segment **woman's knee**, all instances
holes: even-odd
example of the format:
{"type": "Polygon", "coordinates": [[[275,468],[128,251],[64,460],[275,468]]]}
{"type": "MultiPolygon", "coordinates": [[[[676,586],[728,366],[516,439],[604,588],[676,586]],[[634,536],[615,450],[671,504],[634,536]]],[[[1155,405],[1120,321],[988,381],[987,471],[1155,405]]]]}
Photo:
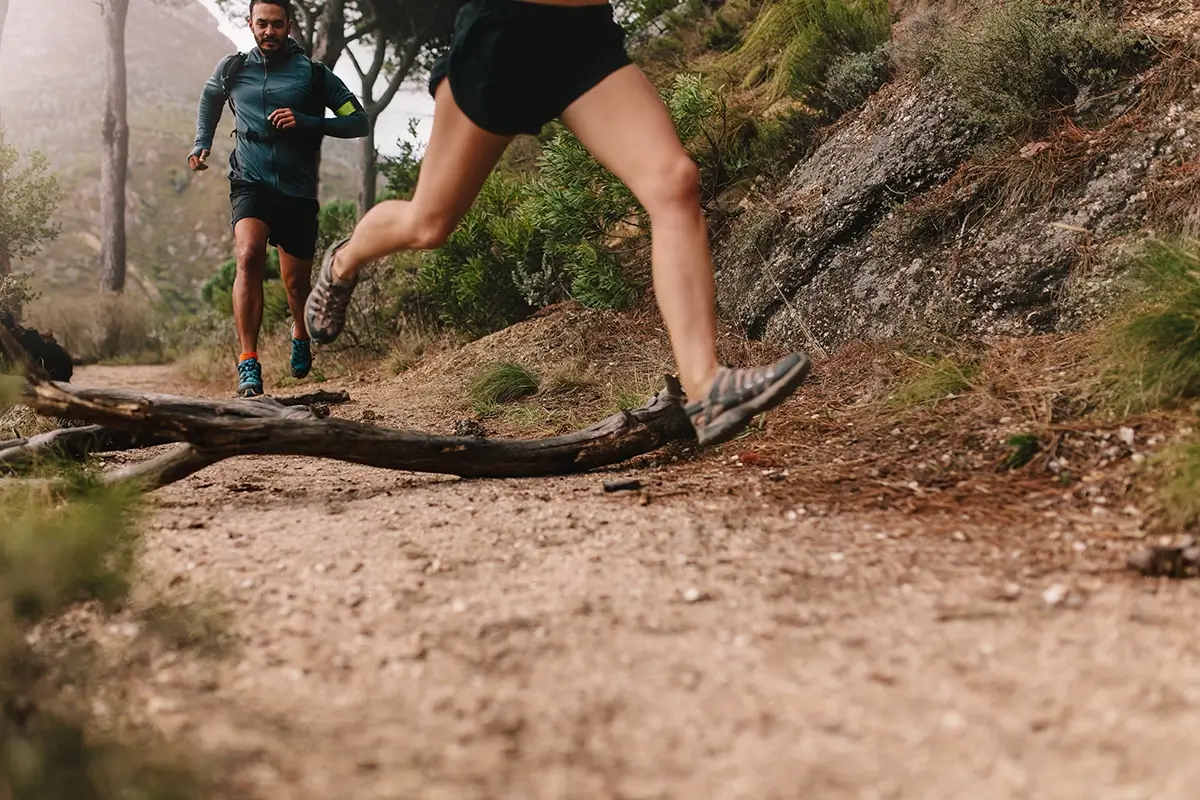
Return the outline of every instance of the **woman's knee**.
{"type": "Polygon", "coordinates": [[[681,151],[678,155],[662,162],[651,175],[646,176],[638,198],[652,216],[662,213],[672,213],[682,211],[690,212],[699,206],[700,170],[690,156],[681,151]]]}
{"type": "Polygon", "coordinates": [[[419,250],[435,250],[441,248],[449,238],[457,224],[458,220],[447,215],[441,214],[417,214],[413,224],[411,248],[419,250]]]}

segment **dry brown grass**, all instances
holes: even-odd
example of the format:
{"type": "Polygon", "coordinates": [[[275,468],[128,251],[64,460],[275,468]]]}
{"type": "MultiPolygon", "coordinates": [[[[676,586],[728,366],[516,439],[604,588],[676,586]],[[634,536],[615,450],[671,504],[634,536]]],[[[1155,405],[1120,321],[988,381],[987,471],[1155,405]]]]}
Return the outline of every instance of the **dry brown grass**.
{"type": "MultiPolygon", "coordinates": [[[[1083,127],[1069,115],[1074,109],[1065,110],[1050,134],[1042,139],[1025,143],[1016,150],[962,164],[949,180],[909,201],[902,208],[901,223],[908,234],[920,237],[938,237],[958,231],[976,214],[994,208],[1017,208],[1030,204],[1045,205],[1082,184],[1090,177],[1097,163],[1159,119],[1166,108],[1190,91],[1193,82],[1200,78],[1200,68],[1188,45],[1178,44],[1165,53],[1161,62],[1135,79],[1131,85],[1137,96],[1128,109],[1111,121],[1093,129],[1083,127]]],[[[1166,175],[1160,191],[1163,211],[1179,213],[1170,197],[1184,198],[1187,189],[1197,189],[1190,175],[1166,175]]]]}
{"type": "Polygon", "coordinates": [[[1200,239],[1200,159],[1195,159],[1164,170],[1148,183],[1147,187],[1149,218],[1152,222],[1178,231],[1184,235],[1200,239]]]}
{"type": "MultiPolygon", "coordinates": [[[[487,428],[492,435],[525,437],[557,434],[579,429],[623,408],[644,405],[663,385],[663,376],[676,371],[669,339],[652,296],[628,312],[590,309],[569,301],[547,308],[522,323],[457,348],[428,353],[406,378],[444,399],[444,416],[475,417],[469,397],[470,380],[491,363],[514,362],[543,378],[537,394],[507,406],[505,413],[487,420],[487,428]]],[[[782,348],[749,341],[724,324],[718,334],[718,357],[726,364],[743,365],[762,363],[782,354],[782,348]]]]}
{"type": "MultiPolygon", "coordinates": [[[[911,383],[928,379],[931,360],[904,351],[904,342],[853,343],[818,365],[810,382],[753,430],[703,459],[714,466],[737,454],[737,463],[773,474],[757,491],[816,514],[887,509],[971,519],[1025,518],[1038,509],[1057,509],[1057,513],[1089,514],[1097,504],[1116,510],[1130,503],[1149,503],[1157,485],[1133,456],[1166,444],[1186,422],[1185,414],[1154,412],[1106,422],[1091,417],[1088,397],[1098,376],[1094,334],[997,340],[987,346],[950,349],[940,363],[976,363],[969,386],[927,403],[895,403],[911,383]],[[1127,445],[1120,430],[1136,430],[1136,443],[1127,445]]],[[[694,462],[676,469],[698,469],[694,462]]]]}
{"type": "Polygon", "coordinates": [[[28,307],[26,316],[30,325],[53,334],[78,364],[115,359],[160,360],[165,356],[160,342],[155,340],[155,314],[142,298],[127,296],[98,295],[93,297],[64,297],[51,300],[39,299],[28,307]]]}

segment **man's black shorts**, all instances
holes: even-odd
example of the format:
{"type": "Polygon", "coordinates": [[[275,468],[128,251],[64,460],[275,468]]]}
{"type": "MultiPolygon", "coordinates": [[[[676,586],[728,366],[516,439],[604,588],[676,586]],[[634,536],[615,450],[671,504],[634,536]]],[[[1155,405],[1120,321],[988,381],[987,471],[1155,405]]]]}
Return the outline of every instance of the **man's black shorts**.
{"type": "Polygon", "coordinates": [[[615,21],[612,3],[577,6],[558,6],[512,0],[471,0],[458,11],[450,49],[434,63],[427,89],[435,98],[439,83],[448,78],[457,106],[480,128],[498,135],[537,134],[541,128],[612,73],[631,63],[625,48],[625,30],[615,21]]]}
{"type": "Polygon", "coordinates": [[[253,218],[263,221],[269,229],[268,244],[280,247],[287,254],[299,259],[308,260],[314,259],[318,234],[319,204],[317,200],[286,195],[267,185],[231,180],[230,198],[232,214],[231,224],[235,226],[240,219],[253,218]]]}

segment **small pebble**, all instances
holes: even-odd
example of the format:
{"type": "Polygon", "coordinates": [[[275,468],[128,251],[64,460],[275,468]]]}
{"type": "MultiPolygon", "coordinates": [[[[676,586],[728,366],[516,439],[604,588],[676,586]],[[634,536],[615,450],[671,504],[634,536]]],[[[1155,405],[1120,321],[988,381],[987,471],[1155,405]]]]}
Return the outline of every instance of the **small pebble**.
{"type": "Polygon", "coordinates": [[[1059,583],[1050,585],[1044,592],[1042,596],[1045,603],[1051,606],[1058,606],[1065,600],[1069,592],[1066,586],[1059,583]]]}

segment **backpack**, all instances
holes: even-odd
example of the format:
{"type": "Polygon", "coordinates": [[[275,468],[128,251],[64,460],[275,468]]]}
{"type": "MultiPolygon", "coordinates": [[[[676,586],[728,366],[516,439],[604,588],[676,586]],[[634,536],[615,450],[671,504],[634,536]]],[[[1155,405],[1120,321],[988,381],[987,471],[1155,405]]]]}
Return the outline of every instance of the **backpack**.
{"type": "MultiPolygon", "coordinates": [[[[222,68],[221,85],[227,99],[227,103],[231,113],[235,113],[231,90],[233,78],[244,68],[248,58],[248,53],[239,51],[225,61],[222,68]]],[[[315,100],[317,116],[323,116],[324,108],[323,102],[326,92],[326,71],[323,62],[306,57],[310,64],[310,96],[315,100]]],[[[316,131],[312,136],[315,146],[319,147],[324,134],[316,131]]],[[[247,135],[237,132],[236,128],[230,135],[242,135],[254,141],[263,139],[256,134],[247,135]]],[[[314,109],[306,109],[312,113],[314,109]]]]}

